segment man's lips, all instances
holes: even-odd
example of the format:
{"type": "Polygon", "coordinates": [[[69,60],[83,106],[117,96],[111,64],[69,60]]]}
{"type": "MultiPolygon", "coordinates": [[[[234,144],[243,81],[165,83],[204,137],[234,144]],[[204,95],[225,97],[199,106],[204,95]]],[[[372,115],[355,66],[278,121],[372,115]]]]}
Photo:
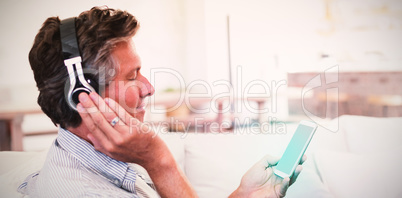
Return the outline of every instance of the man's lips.
{"type": "Polygon", "coordinates": [[[138,105],[136,109],[139,110],[144,110],[147,104],[145,101],[142,101],[139,106],[138,105]]]}

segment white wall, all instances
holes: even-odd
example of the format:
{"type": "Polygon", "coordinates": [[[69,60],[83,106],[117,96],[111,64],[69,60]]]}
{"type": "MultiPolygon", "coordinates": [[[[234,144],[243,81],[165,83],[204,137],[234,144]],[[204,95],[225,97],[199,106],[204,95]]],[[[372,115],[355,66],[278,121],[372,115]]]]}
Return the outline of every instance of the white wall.
{"type": "Polygon", "coordinates": [[[262,78],[275,79],[278,71],[314,71],[321,70],[323,66],[329,67],[339,63],[341,71],[365,71],[402,70],[402,0],[335,0],[331,1],[325,0],[310,0],[296,1],[292,0],[274,1],[251,0],[247,1],[235,0],[205,0],[206,43],[208,74],[208,80],[213,81],[224,77],[223,72],[227,72],[227,55],[226,16],[230,15],[230,22],[232,61],[233,66],[242,65],[245,69],[243,75],[250,79],[262,78]],[[324,53],[329,56],[324,65],[321,57],[324,53]]]}
{"type": "MultiPolygon", "coordinates": [[[[83,11],[91,8],[97,6],[107,5],[108,7],[126,10],[133,14],[141,22],[141,27],[135,39],[138,50],[142,58],[143,66],[143,72],[148,76],[150,68],[167,67],[180,71],[185,71],[184,64],[185,42],[183,41],[184,35],[185,20],[182,0],[152,0],[148,1],[132,0],[121,0],[117,1],[95,0],[86,1],[78,0],[61,1],[45,0],[36,1],[22,0],[2,0],[0,3],[0,22],[1,32],[0,41],[1,45],[0,50],[0,92],[3,96],[8,95],[5,99],[1,99],[0,102],[9,102],[6,100],[11,100],[24,103],[35,103],[37,93],[33,75],[28,62],[28,53],[32,45],[35,36],[45,19],[52,16],[59,16],[61,19],[76,16],[83,11]],[[18,88],[18,91],[8,91],[11,89],[18,88]]],[[[169,78],[159,78],[155,83],[156,88],[165,88],[169,81],[169,78]]]]}
{"type": "MultiPolygon", "coordinates": [[[[229,79],[228,56],[227,16],[230,17],[230,41],[232,72],[234,79],[235,91],[238,97],[243,97],[245,92],[272,95],[274,91],[288,94],[289,90],[285,85],[276,90],[271,83],[283,80],[287,81],[286,72],[324,71],[338,64],[340,71],[402,71],[402,1],[398,0],[280,0],[201,0],[204,6],[199,6],[204,12],[205,35],[193,35],[190,39],[200,39],[206,41],[200,46],[187,46],[191,48],[205,48],[205,69],[202,75],[211,86],[215,94],[229,91],[223,87],[212,86],[214,82],[229,79]],[[266,82],[267,87],[255,86],[250,90],[245,89],[246,85],[257,80],[266,82]],[[239,65],[242,69],[240,73],[235,70],[239,65]],[[241,79],[237,76],[241,74],[241,79]]],[[[277,109],[283,111],[278,114],[287,115],[287,104],[278,104],[288,99],[278,97],[277,109]]],[[[194,65],[185,65],[190,68],[194,65]]]]}
{"type": "MultiPolygon", "coordinates": [[[[70,17],[97,5],[108,5],[109,7],[127,10],[136,16],[141,24],[141,29],[135,39],[139,53],[142,57],[144,72],[148,76],[151,68],[167,67],[179,72],[187,83],[200,78],[210,83],[219,80],[229,80],[226,17],[230,15],[232,66],[243,65],[243,80],[247,82],[255,79],[270,80],[283,78],[286,71],[312,71],[339,64],[341,70],[363,71],[402,70],[402,1],[398,0],[285,0],[281,1],[267,0],[151,0],[144,1],[136,0],[121,0],[115,1],[97,0],[81,1],[77,0],[63,1],[42,0],[38,1],[20,0],[1,0],[0,5],[0,26],[2,30],[0,38],[0,93],[7,99],[0,99],[0,103],[9,100],[18,100],[35,102],[37,93],[27,56],[35,35],[45,19],[50,16],[70,17]],[[16,94],[4,91],[9,85],[25,91],[16,94]],[[327,53],[331,58],[321,61],[320,56],[327,53]]],[[[159,91],[169,87],[178,88],[179,80],[170,74],[158,74],[155,79],[150,79],[159,91]]]]}

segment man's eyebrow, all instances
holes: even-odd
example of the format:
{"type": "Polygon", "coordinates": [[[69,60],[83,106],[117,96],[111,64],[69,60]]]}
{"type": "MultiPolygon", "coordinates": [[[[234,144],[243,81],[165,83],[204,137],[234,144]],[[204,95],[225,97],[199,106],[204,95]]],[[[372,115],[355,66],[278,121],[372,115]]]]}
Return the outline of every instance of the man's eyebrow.
{"type": "Polygon", "coordinates": [[[137,66],[133,68],[128,71],[127,76],[129,76],[133,74],[137,71],[141,69],[141,66],[137,66]]]}

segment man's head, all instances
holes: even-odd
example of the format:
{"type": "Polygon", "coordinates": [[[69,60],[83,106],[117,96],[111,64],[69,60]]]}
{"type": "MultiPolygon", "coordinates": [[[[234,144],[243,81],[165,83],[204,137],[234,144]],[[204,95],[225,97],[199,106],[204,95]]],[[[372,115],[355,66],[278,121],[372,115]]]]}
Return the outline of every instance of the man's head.
{"type": "MultiPolygon", "coordinates": [[[[99,80],[99,84],[105,86],[105,91],[99,94],[114,99],[118,102],[123,101],[123,107],[128,108],[137,108],[133,101],[133,90],[136,89],[137,96],[135,96],[136,101],[142,102],[142,98],[153,93],[153,88],[146,79],[139,74],[140,61],[131,40],[140,26],[134,16],[126,12],[107,8],[100,8],[96,7],[82,13],[76,18],[76,28],[79,47],[83,61],[84,69],[90,69],[92,75],[99,80]],[[128,79],[121,77],[124,70],[128,76],[128,72],[138,73],[137,78],[128,79]],[[147,95],[141,94],[145,86],[148,90],[147,95]],[[128,64],[133,70],[125,71],[128,64]],[[121,56],[122,51],[127,51],[125,57],[121,56]],[[131,85],[128,87],[128,80],[132,80],[131,85]],[[129,65],[127,61],[136,65],[129,65]],[[134,86],[134,81],[138,81],[134,86]],[[136,62],[132,62],[135,58],[136,62]]],[[[78,113],[68,106],[65,95],[65,87],[69,82],[68,73],[63,61],[60,37],[60,21],[58,17],[51,17],[46,20],[36,37],[32,48],[29,54],[29,59],[39,91],[38,102],[44,112],[53,122],[65,128],[70,127],[78,127],[81,123],[81,119],[78,113]]],[[[143,115],[143,111],[131,110],[132,115],[142,120],[143,115]]]]}

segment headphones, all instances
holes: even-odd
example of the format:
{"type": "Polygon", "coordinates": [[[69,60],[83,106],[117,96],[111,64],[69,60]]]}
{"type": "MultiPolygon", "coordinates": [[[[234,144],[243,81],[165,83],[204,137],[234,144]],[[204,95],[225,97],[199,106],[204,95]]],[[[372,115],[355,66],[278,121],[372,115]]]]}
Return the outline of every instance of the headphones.
{"type": "Polygon", "coordinates": [[[78,97],[80,93],[85,92],[88,94],[92,92],[99,93],[99,85],[95,77],[87,73],[85,77],[82,67],[82,58],[80,54],[76,33],[75,22],[77,18],[73,17],[62,20],[60,24],[60,32],[62,48],[63,57],[64,63],[67,68],[69,75],[69,87],[67,83],[65,90],[66,101],[71,108],[77,111],[76,107],[79,102],[78,97]]]}

